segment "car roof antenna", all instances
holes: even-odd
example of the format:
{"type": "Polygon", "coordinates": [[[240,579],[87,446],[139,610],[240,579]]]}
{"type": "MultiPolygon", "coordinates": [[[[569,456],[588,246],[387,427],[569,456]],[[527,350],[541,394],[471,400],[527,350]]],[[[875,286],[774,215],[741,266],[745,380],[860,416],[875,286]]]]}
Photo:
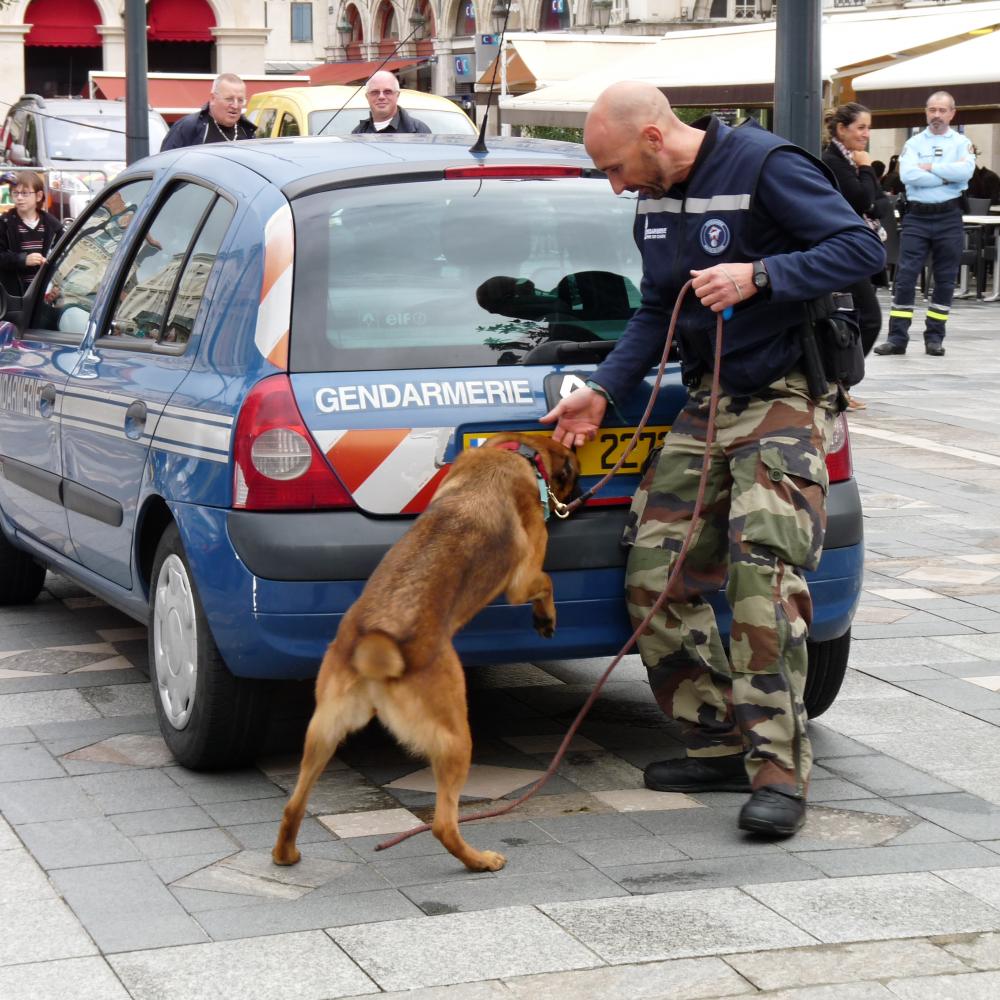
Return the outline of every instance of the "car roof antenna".
{"type": "Polygon", "coordinates": [[[494,9],[501,4],[505,12],[498,43],[498,55],[493,65],[493,72],[485,111],[477,140],[475,144],[468,149],[474,155],[487,155],[489,151],[486,144],[485,137],[489,114],[494,94],[497,77],[504,54],[504,41],[507,30],[507,25],[512,4],[512,0],[495,0],[494,9]]]}

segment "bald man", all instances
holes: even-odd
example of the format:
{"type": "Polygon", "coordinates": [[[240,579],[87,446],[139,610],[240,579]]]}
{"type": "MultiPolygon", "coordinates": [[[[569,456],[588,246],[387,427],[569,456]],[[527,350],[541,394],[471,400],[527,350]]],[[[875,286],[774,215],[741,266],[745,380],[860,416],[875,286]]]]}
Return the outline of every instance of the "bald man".
{"type": "Polygon", "coordinates": [[[665,791],[750,791],[739,817],[740,828],[771,838],[792,836],[804,823],[811,756],[803,704],[811,603],[804,572],[818,565],[825,529],[826,453],[843,395],[832,382],[812,399],[802,368],[799,330],[808,302],[850,285],[884,266],[883,245],[836,190],[822,163],[752,123],[734,129],[709,116],[691,126],[680,121],[659,89],[626,81],[607,89],[594,104],[583,133],[587,151],[617,194],[638,193],[634,235],[643,259],[642,301],[618,343],[587,384],[564,399],[543,420],[556,423],[554,439],[573,446],[595,438],[608,403],[641,391],[643,380],[662,353],[669,315],[684,282],[694,280],[677,325],[688,399],[634,498],[624,541],[629,547],[625,601],[636,626],[660,595],[691,521],[705,448],[716,316],[730,306],[720,367],[722,386],[705,503],[679,583],[638,643],[658,704],[681,725],[687,756],[650,764],[644,774],[648,788],[665,791]],[[733,614],[728,656],[709,599],[724,585],[733,614]]]}
{"type": "Polygon", "coordinates": [[[255,138],[256,126],[243,115],[247,102],[245,82],[238,76],[231,73],[223,73],[216,77],[212,84],[208,102],[199,110],[180,119],[171,127],[161,146],[161,151],[195,145],[238,141],[255,138]]]}
{"type": "Polygon", "coordinates": [[[375,73],[366,83],[366,96],[370,109],[370,116],[363,120],[352,130],[352,134],[373,133],[430,133],[430,128],[422,121],[412,116],[404,109],[398,107],[400,89],[398,81],[392,73],[383,70],[375,73]]]}

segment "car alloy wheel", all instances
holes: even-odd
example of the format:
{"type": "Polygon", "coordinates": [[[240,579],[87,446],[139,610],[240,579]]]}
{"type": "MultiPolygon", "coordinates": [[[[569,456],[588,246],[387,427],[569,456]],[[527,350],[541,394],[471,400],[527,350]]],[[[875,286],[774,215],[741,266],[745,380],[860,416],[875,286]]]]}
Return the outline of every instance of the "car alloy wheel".
{"type": "Polygon", "coordinates": [[[184,562],[175,554],[170,554],[162,563],[155,585],[153,649],[157,691],[166,719],[174,729],[183,730],[190,720],[195,703],[198,658],[197,621],[191,583],[184,562]]]}

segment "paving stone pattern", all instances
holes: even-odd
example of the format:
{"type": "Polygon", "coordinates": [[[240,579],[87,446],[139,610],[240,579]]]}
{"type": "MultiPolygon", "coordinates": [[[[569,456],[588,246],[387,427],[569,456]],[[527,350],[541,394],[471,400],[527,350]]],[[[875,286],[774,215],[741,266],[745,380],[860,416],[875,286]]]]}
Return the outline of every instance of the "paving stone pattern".
{"type": "MultiPolygon", "coordinates": [[[[850,416],[855,470],[865,507],[866,575],[847,679],[837,703],[811,726],[816,756],[808,825],[789,842],[763,843],[736,830],[739,794],[653,794],[641,786],[646,762],[683,753],[675,730],[659,715],[637,658],[627,658],[580,731],[557,778],[511,815],[467,827],[472,843],[505,852],[509,865],[499,873],[467,873],[426,833],[377,854],[379,841],[430,817],[434,783],[424,762],[407,757],[376,724],[350,740],[318,781],[300,839],[304,861],[293,869],[273,867],[268,854],[296,769],[311,696],[308,684],[286,685],[276,696],[275,720],[254,768],[223,774],[195,774],[177,766],[158,735],[146,670],[145,629],[53,573],[37,603],[0,610],[0,988],[0,998],[318,1000],[375,995],[439,1000],[770,997],[791,1000],[1000,997],[1000,440],[994,432],[1000,394],[996,304],[959,302],[944,357],[872,357],[860,394],[869,405],[850,416]]],[[[475,760],[462,804],[469,809],[511,800],[540,775],[605,662],[580,660],[469,669],[475,760]]]]}

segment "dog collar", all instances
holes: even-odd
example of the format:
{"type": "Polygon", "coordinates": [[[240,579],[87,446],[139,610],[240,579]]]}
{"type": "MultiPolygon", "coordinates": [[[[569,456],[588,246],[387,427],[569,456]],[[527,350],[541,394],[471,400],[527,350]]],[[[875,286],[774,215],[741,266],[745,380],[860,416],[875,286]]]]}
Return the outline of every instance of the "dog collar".
{"type": "Polygon", "coordinates": [[[541,503],[543,511],[543,520],[548,521],[551,512],[549,483],[548,476],[544,464],[538,451],[521,442],[509,441],[495,446],[499,449],[514,452],[525,458],[532,466],[535,473],[541,503]]]}

